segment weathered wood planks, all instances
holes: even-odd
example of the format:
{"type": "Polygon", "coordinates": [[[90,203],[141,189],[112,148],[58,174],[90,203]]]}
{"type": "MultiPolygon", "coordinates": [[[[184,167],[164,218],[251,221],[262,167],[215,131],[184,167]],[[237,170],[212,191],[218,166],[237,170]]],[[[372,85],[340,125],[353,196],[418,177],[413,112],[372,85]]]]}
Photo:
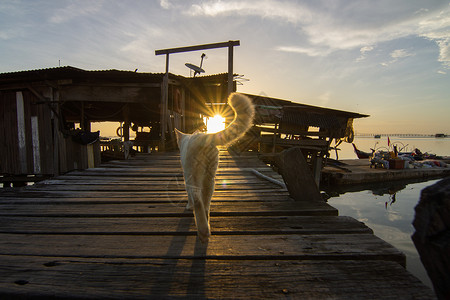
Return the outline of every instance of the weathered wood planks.
{"type": "MultiPolygon", "coordinates": [[[[72,216],[87,217],[110,216],[121,217],[132,216],[136,217],[161,216],[173,217],[186,216],[193,216],[192,211],[184,209],[188,201],[178,201],[172,198],[172,202],[158,203],[116,203],[112,204],[104,203],[99,204],[97,203],[92,204],[86,203],[81,204],[73,203],[51,203],[41,204],[33,203],[29,204],[25,203],[21,204],[0,204],[0,216],[21,216],[25,217],[30,216],[63,216],[68,217],[72,216]]],[[[282,216],[297,215],[336,215],[337,211],[323,203],[319,205],[307,202],[272,202],[268,201],[252,202],[249,201],[245,202],[213,202],[211,205],[211,216],[237,215],[263,215],[267,216],[274,215],[282,216]]]]}
{"type": "MultiPolygon", "coordinates": [[[[102,217],[81,218],[77,217],[38,217],[2,216],[0,220],[0,227],[3,233],[31,234],[35,233],[44,234],[84,234],[115,235],[125,234],[136,235],[147,235],[170,234],[179,235],[196,234],[196,229],[191,217],[176,217],[172,218],[162,217],[128,217],[124,216],[120,218],[102,217]],[[179,224],[190,224],[181,228],[179,224]]],[[[226,216],[211,218],[212,235],[263,234],[310,234],[357,233],[373,233],[371,229],[353,218],[337,216],[250,216],[241,217],[226,216]]]]}
{"type": "Polygon", "coordinates": [[[0,192],[0,297],[29,297],[141,299],[156,298],[328,298],[337,299],[360,298],[410,298],[433,299],[433,293],[404,269],[405,255],[375,236],[370,228],[351,218],[337,215],[337,211],[325,202],[293,201],[286,190],[251,173],[252,167],[277,180],[282,178],[253,156],[245,155],[235,158],[222,151],[216,187],[211,206],[212,237],[206,246],[198,241],[192,212],[185,209],[187,198],[177,154],[139,155],[134,160],[112,162],[99,168],[73,172],[36,185],[18,190],[6,189],[0,192]]]}
{"type": "MultiPolygon", "coordinates": [[[[320,261],[268,260],[161,259],[142,259],[98,258],[94,260],[89,258],[38,257],[20,256],[0,256],[0,267],[4,276],[0,277],[0,285],[4,294],[16,296],[32,295],[36,297],[76,298],[141,299],[194,298],[237,299],[241,298],[278,299],[292,298],[297,299],[431,299],[429,290],[421,288],[419,281],[398,264],[387,261],[320,261]],[[7,269],[4,262],[9,262],[7,269]]],[[[194,251],[201,254],[202,248],[199,244],[194,251]]]]}

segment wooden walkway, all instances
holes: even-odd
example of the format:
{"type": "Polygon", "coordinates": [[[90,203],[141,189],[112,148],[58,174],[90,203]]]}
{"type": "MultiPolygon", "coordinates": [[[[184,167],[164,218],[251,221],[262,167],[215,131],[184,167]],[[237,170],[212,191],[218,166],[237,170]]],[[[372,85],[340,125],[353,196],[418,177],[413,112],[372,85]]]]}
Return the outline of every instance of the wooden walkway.
{"type": "Polygon", "coordinates": [[[337,215],[337,210],[325,203],[294,202],[283,188],[255,175],[253,169],[282,182],[282,178],[251,155],[233,157],[222,150],[211,211],[212,236],[206,246],[198,241],[192,213],[185,210],[186,197],[179,157],[176,153],[143,155],[127,161],[112,162],[97,168],[74,172],[20,190],[6,189],[0,192],[0,298],[26,298],[30,297],[143,299],[154,298],[211,298],[370,299],[434,299],[434,293],[404,269],[405,256],[387,243],[376,237],[369,228],[354,219],[337,215]]]}

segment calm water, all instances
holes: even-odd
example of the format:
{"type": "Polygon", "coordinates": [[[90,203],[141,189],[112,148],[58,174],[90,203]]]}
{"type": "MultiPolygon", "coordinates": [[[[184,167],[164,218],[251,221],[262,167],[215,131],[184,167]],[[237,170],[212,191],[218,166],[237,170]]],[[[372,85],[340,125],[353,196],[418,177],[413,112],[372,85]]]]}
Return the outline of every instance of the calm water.
{"type": "MultiPolygon", "coordinates": [[[[375,185],[359,191],[347,192],[329,199],[328,203],[339,210],[339,215],[351,216],[367,225],[374,230],[375,235],[388,242],[404,253],[407,258],[407,269],[427,285],[433,287],[428,277],[413,243],[411,237],[414,231],[412,224],[415,214],[414,209],[420,198],[420,190],[435,183],[440,180],[430,180],[425,182],[413,183],[388,183],[375,185]]],[[[437,139],[433,138],[400,138],[390,137],[390,142],[405,146],[409,150],[417,148],[424,152],[433,153],[439,155],[450,155],[450,138],[437,139]]],[[[354,142],[360,150],[367,151],[377,143],[376,147],[387,147],[387,137],[379,139],[357,137],[354,142]]],[[[351,159],[356,158],[351,144],[340,145],[339,159],[351,159]]]]}

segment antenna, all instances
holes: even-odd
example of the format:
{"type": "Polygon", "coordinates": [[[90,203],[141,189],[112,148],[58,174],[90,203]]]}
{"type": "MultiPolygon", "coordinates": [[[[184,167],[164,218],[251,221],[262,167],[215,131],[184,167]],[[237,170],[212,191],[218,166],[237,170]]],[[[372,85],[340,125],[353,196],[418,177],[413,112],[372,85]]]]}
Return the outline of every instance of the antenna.
{"type": "Polygon", "coordinates": [[[207,58],[205,53],[202,53],[201,57],[201,61],[200,66],[197,66],[193,64],[189,63],[185,63],[185,66],[194,71],[194,76],[192,77],[194,77],[198,74],[206,72],[205,71],[202,67],[203,60],[205,57],[207,58]]]}
{"type": "Polygon", "coordinates": [[[236,83],[236,84],[240,85],[244,85],[244,82],[250,81],[250,79],[244,78],[244,75],[241,75],[237,74],[239,75],[234,75],[234,80],[236,83]]]}

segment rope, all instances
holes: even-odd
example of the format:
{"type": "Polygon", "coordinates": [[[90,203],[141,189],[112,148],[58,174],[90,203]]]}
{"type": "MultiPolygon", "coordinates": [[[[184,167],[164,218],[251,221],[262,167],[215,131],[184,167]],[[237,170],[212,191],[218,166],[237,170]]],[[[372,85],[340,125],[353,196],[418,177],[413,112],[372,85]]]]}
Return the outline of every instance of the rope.
{"type": "Polygon", "coordinates": [[[281,186],[283,188],[287,188],[285,184],[285,183],[279,181],[263,174],[258,171],[254,169],[251,169],[251,172],[257,176],[266,180],[277,185],[281,186]]]}

